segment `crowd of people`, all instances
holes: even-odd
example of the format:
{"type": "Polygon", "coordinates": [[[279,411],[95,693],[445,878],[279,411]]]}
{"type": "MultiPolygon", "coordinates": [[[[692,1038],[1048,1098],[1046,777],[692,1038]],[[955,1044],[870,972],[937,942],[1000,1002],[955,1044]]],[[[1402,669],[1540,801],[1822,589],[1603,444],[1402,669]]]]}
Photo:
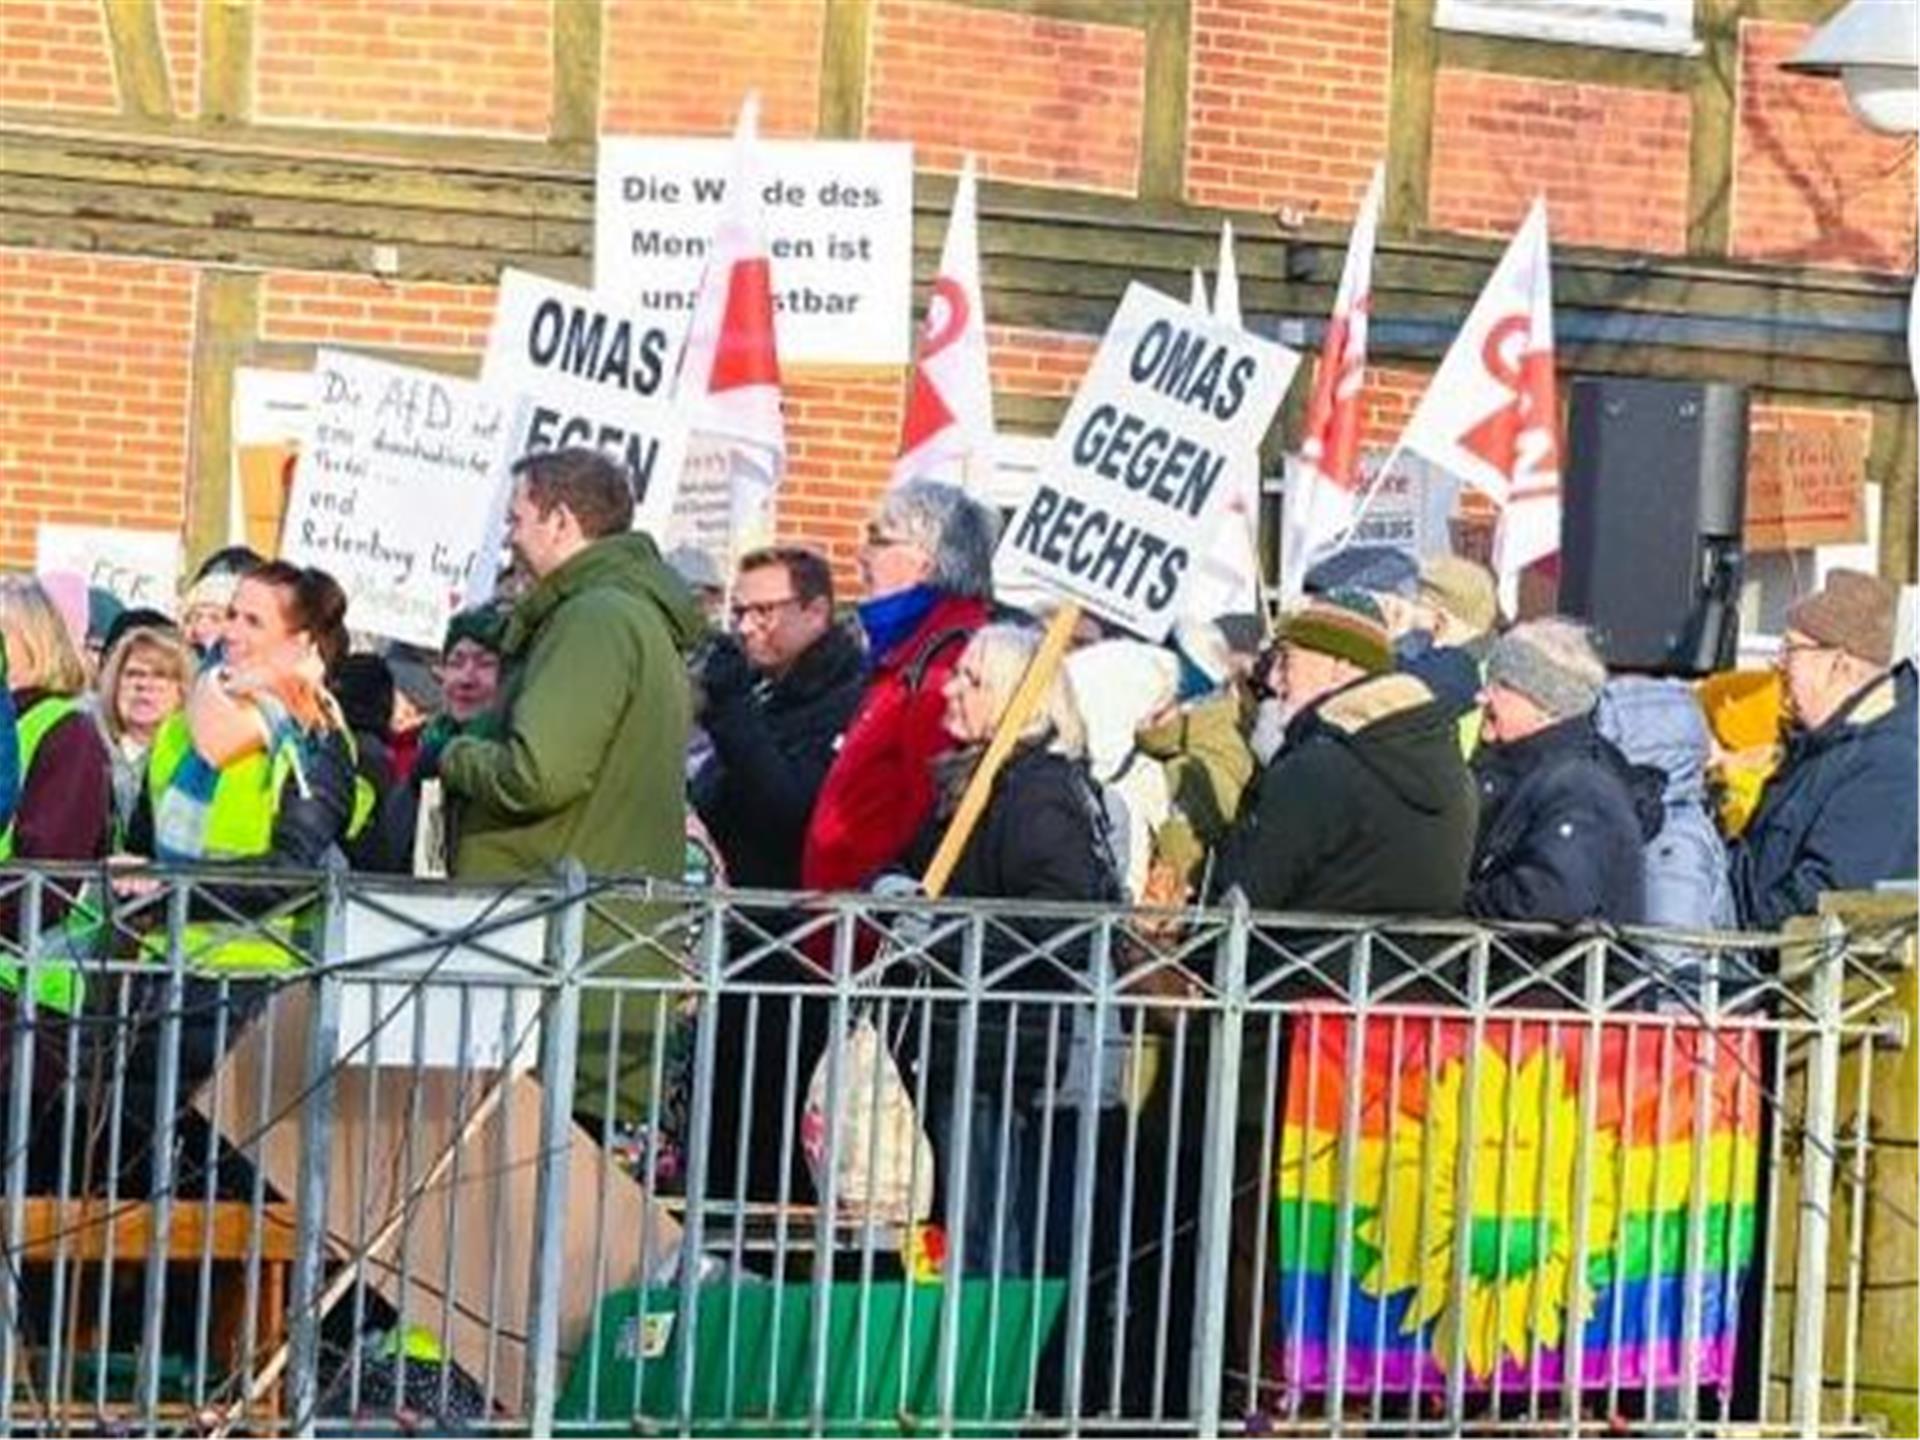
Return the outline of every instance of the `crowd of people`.
{"type": "MultiPolygon", "coordinates": [[[[73,595],[63,576],[0,578],[7,683],[0,690],[0,860],[110,861],[114,888],[138,896],[156,865],[224,863],[309,869],[338,851],[357,869],[492,881],[545,877],[567,859],[600,876],[705,874],[737,887],[802,892],[868,889],[924,869],[1037,649],[1039,621],[995,601],[995,515],[955,488],[918,480],[885,493],[859,547],[862,598],[845,608],[824,555],[789,544],[746,553],[727,581],[635,531],[626,475],[597,452],[566,449],[519,463],[508,519],[514,565],[497,601],[453,616],[439,654],[353,648],[351,599],[328,575],[233,549],[205,563],[184,593],[178,619],[73,595]]],[[[1586,629],[1560,616],[1501,624],[1492,574],[1471,560],[1358,546],[1321,560],[1275,626],[1252,614],[1183,622],[1159,645],[1085,626],[1024,727],[945,890],[953,896],[1180,906],[1242,893],[1257,910],[1772,931],[1822,896],[1916,873],[1916,674],[1895,646],[1896,587],[1844,569],[1792,608],[1776,666],[1787,727],[1751,815],[1716,801],[1720,749],[1690,681],[1609,672],[1586,629]]],[[[604,1013],[583,1022],[581,1118],[640,1106],[604,1013]]],[[[270,969],[290,963],[286,947],[207,923],[192,954],[204,971],[270,969]]],[[[771,1022],[745,1040],[720,1009],[724,1074],[757,1044],[771,1076],[788,1036],[771,1022]]],[[[36,1004],[59,1013],[84,1005],[82,987],[56,967],[40,971],[36,1004]]],[[[753,1188],[771,1193],[792,1158],[754,1152],[753,1188]]],[[[819,978],[821,966],[800,953],[770,957],[766,974],[819,978]]],[[[18,973],[3,968],[0,999],[13,1019],[18,973]]],[[[826,1037],[808,1032],[803,1067],[826,1037]]]]}

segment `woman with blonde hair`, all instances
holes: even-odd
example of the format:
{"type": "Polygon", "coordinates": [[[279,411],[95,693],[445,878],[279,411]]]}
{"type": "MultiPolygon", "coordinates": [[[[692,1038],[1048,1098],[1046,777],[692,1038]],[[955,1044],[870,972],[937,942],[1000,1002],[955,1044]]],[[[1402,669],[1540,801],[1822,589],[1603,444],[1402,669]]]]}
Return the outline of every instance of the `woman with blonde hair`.
{"type": "Polygon", "coordinates": [[[192,667],[188,649],[175,630],[154,625],[136,625],[118,637],[106,656],[99,679],[100,719],[111,749],[114,828],[117,835],[124,835],[140,797],[149,753],[160,727],[182,706],[192,667]]]}
{"type": "MultiPolygon", "coordinates": [[[[1004,1004],[983,1007],[967,1116],[974,1155],[964,1196],[941,1174],[943,1217],[950,1237],[962,1236],[966,1272],[1026,1274],[1037,1261],[1050,1274],[1062,1270],[1070,1230],[1061,1206],[1072,1193],[1072,1184],[1052,1186],[1054,1201],[1043,1215],[1038,1201],[1043,1150],[1051,1153],[1055,1181],[1071,1178],[1075,1155],[1072,1105],[1106,1106],[1115,1098],[1090,1043],[1064,1015],[1051,1026],[1043,1004],[1029,1004],[1015,1014],[1004,1004]]],[[[984,812],[965,844],[944,893],[951,897],[1092,903],[1123,899],[1102,803],[1087,771],[1085,723],[1064,665],[1051,678],[993,783],[984,812]]],[[[924,856],[937,844],[1040,645],[1037,630],[993,623],[972,636],[944,686],[946,728],[957,748],[938,762],[935,814],[915,849],[924,856]]],[[[998,985],[1022,992],[1067,990],[1072,971],[1089,965],[1088,945],[1079,939],[1048,946],[1068,925],[1060,920],[1020,918],[990,924],[983,964],[998,985]]],[[[929,1100],[926,1115],[939,1157],[956,1153],[951,1126],[959,1077],[953,1015],[936,1013],[927,1057],[929,1100]]]]}
{"type": "MultiPolygon", "coordinates": [[[[7,678],[17,722],[18,798],[11,821],[0,833],[0,861],[90,861],[107,855],[111,801],[109,757],[102,736],[85,708],[86,668],[64,621],[49,596],[31,576],[0,575],[0,636],[4,637],[7,678]]],[[[77,990],[66,971],[43,967],[35,988],[41,1006],[69,1013],[77,1003],[77,990]]],[[[50,891],[40,915],[45,926],[61,920],[67,907],[50,891]]],[[[13,933],[15,907],[11,898],[0,902],[0,932],[13,933]]],[[[19,979],[11,967],[0,965],[0,989],[10,1001],[19,979]]]]}

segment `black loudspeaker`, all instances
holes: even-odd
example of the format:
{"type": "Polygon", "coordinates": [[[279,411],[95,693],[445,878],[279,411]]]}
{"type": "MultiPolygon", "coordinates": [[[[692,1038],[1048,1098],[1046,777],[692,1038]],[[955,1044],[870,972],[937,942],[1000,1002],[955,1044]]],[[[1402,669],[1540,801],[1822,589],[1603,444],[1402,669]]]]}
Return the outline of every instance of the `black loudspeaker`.
{"type": "Polygon", "coordinates": [[[1578,379],[1571,388],[1563,520],[1559,605],[1563,612],[1588,622],[1610,668],[1692,677],[1732,666],[1737,653],[1748,426],[1748,392],[1736,385],[1652,380],[1578,379]]]}

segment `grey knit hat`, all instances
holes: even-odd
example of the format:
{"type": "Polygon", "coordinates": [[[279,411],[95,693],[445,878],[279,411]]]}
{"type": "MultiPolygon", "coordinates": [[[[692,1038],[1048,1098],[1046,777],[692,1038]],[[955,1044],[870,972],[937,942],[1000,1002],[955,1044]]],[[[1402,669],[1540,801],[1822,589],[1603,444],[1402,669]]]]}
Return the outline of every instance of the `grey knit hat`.
{"type": "Polygon", "coordinates": [[[1524,695],[1557,720],[1571,719],[1591,712],[1598,702],[1608,675],[1583,627],[1560,618],[1545,618],[1515,626],[1496,640],[1488,656],[1485,681],[1524,695]]]}

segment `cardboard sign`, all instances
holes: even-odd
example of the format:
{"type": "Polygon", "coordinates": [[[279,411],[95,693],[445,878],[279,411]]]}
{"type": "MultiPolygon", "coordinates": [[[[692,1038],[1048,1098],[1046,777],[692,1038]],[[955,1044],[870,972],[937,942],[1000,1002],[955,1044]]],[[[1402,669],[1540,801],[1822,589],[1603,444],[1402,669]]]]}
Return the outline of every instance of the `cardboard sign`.
{"type": "Polygon", "coordinates": [[[1867,536],[1864,494],[1872,420],[1867,412],[1755,407],[1749,441],[1744,539],[1748,550],[1775,551],[1859,543],[1867,536]]]}
{"type": "MultiPolygon", "coordinates": [[[[911,145],[881,142],[761,141],[762,201],[771,262],[778,344],[782,363],[906,364],[910,354],[913,171],[911,145]]],[[[730,172],[731,139],[603,137],[599,143],[595,227],[595,290],[670,328],[677,343],[687,326],[730,172]]]]}
{"type": "Polygon", "coordinates": [[[1137,282],[1130,286],[1050,449],[1040,480],[1004,530],[995,568],[1013,580],[1024,578],[1150,640],[1160,640],[1181,613],[1181,599],[1231,502],[1231,458],[1255,452],[1300,362],[1297,352],[1195,313],[1191,307],[1137,282]]]}
{"type": "Polygon", "coordinates": [[[36,548],[36,572],[68,571],[82,576],[90,587],[104,588],[129,607],[150,608],[174,614],[181,569],[181,541],[177,532],[123,529],[43,523],[38,529],[36,548]]]}
{"type": "MultiPolygon", "coordinates": [[[[1372,501],[1348,539],[1348,546],[1384,546],[1397,549],[1417,558],[1450,550],[1448,523],[1460,486],[1444,470],[1419,456],[1401,450],[1391,472],[1381,479],[1372,501]]],[[[1363,486],[1370,485],[1392,453],[1374,446],[1363,451],[1359,463],[1363,486]]]]}
{"type": "Polygon", "coordinates": [[[311,420],[313,376],[311,372],[242,367],[234,369],[231,424],[232,478],[230,494],[229,537],[269,556],[277,554],[287,497],[298,453],[308,437],[311,420]]]}
{"type": "Polygon", "coordinates": [[[607,296],[511,268],[502,272],[497,306],[481,378],[503,401],[511,397],[518,412],[508,454],[512,457],[573,446],[596,447],[624,466],[634,478],[636,498],[635,527],[660,536],[672,511],[684,463],[688,430],[665,399],[671,387],[679,339],[667,326],[611,303],[607,296]]]}
{"type": "Polygon", "coordinates": [[[316,357],[312,441],[298,459],[280,550],[290,562],[326,569],[349,596],[348,622],[352,629],[437,648],[448,619],[468,593],[504,476],[510,417],[493,393],[478,383],[323,348],[316,357]]]}

